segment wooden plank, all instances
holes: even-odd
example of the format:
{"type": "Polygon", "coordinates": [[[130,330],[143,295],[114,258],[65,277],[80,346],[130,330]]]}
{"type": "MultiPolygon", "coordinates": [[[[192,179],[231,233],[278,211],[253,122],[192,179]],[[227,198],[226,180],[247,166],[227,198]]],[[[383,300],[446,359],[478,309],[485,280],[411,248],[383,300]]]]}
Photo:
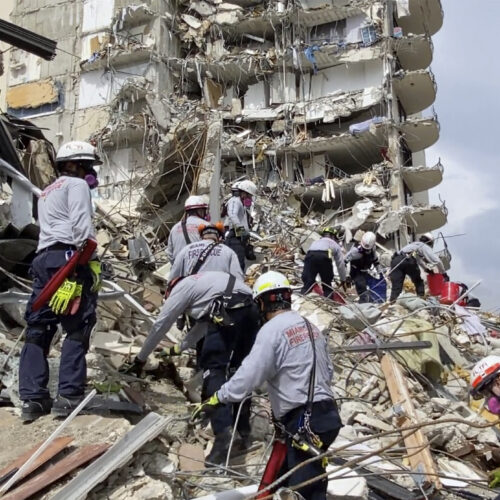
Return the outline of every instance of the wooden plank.
{"type": "Polygon", "coordinates": [[[437,490],[442,488],[441,482],[437,476],[437,469],[430,451],[428,442],[426,437],[420,429],[408,433],[403,432],[404,428],[415,425],[419,423],[409,392],[406,380],[398,363],[391,355],[385,354],[381,360],[381,367],[385,377],[392,402],[395,407],[399,407],[402,411],[401,417],[397,419],[398,427],[402,430],[405,446],[407,450],[411,467],[413,471],[424,476],[424,486],[433,483],[437,490]]]}
{"type": "Polygon", "coordinates": [[[85,446],[74,451],[61,460],[48,468],[43,472],[18,487],[4,497],[4,500],[23,500],[28,498],[37,493],[66,475],[105,452],[109,448],[110,444],[94,444],[85,446]]]}
{"type": "MultiPolygon", "coordinates": [[[[26,476],[32,472],[59,453],[61,451],[70,443],[75,439],[71,436],[64,436],[56,439],[50,445],[19,478],[20,479],[26,476]]],[[[36,445],[36,446],[20,456],[10,464],[0,471],[0,484],[4,482],[15,474],[20,467],[41,447],[44,442],[42,441],[36,445]]]]}
{"type": "Polygon", "coordinates": [[[78,500],[86,498],[87,494],[98,484],[104,480],[116,469],[124,465],[134,453],[146,443],[157,436],[174,417],[166,418],[152,412],[145,417],[132,429],[118,441],[103,455],[83,471],[54,496],[51,500],[78,500]]]}

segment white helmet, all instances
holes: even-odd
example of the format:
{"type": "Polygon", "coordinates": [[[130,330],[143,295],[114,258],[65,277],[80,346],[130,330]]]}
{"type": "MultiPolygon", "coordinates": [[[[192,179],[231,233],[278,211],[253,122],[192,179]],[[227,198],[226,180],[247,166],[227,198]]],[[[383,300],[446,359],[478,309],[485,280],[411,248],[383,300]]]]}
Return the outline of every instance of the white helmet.
{"type": "Polygon", "coordinates": [[[429,232],[424,234],[420,237],[420,241],[427,244],[432,247],[434,244],[434,237],[432,233],[429,232]]]}
{"type": "Polygon", "coordinates": [[[283,274],[274,271],[270,271],[263,274],[258,278],[254,284],[253,289],[253,296],[254,300],[263,294],[270,291],[277,290],[290,289],[290,284],[287,278],[283,274]]]}
{"type": "Polygon", "coordinates": [[[472,369],[470,378],[471,384],[471,391],[473,395],[479,395],[484,390],[486,386],[490,384],[500,372],[500,356],[490,355],[478,362],[472,369]]]}
{"type": "Polygon", "coordinates": [[[376,236],[373,232],[369,231],[364,233],[361,239],[361,245],[364,249],[369,250],[370,250],[375,246],[376,240],[376,236]]]}
{"type": "Polygon", "coordinates": [[[206,199],[204,196],[192,195],[186,199],[184,206],[185,211],[198,209],[202,208],[206,209],[208,208],[208,204],[206,199]]]}
{"type": "Polygon", "coordinates": [[[62,145],[57,152],[56,163],[62,163],[68,161],[83,160],[92,162],[93,165],[101,165],[102,163],[97,154],[95,147],[89,143],[81,141],[71,141],[62,145]]]}
{"type": "Polygon", "coordinates": [[[253,196],[257,196],[257,188],[255,184],[252,181],[248,180],[244,180],[238,183],[238,189],[253,196]]]}
{"type": "Polygon", "coordinates": [[[231,189],[232,191],[236,191],[239,190],[239,186],[241,181],[237,181],[232,184],[231,189]]]}

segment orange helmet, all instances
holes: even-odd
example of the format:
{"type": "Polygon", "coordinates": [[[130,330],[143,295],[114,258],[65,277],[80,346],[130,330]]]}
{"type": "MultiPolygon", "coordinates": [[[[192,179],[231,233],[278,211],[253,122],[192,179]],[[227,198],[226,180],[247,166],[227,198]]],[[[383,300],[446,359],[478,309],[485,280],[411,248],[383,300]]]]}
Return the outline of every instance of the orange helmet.
{"type": "Polygon", "coordinates": [[[198,226],[198,231],[201,237],[202,237],[206,234],[214,234],[221,239],[224,235],[224,225],[221,221],[217,221],[219,222],[208,224],[202,224],[198,226]]]}

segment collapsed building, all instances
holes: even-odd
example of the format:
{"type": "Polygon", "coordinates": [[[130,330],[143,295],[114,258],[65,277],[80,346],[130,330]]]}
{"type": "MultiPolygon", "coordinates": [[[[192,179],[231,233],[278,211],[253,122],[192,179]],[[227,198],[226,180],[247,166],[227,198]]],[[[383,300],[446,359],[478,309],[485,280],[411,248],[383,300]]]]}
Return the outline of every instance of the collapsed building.
{"type": "MultiPolygon", "coordinates": [[[[254,226],[258,263],[246,272],[250,283],[265,266],[282,271],[298,284],[303,255],[323,224],[343,223],[354,236],[357,231],[375,231],[387,262],[392,252],[424,232],[436,230],[446,224],[446,206],[429,204],[428,190],[442,182],[443,165],[426,166],[425,150],[439,139],[439,121],[431,107],[438,89],[429,67],[433,57],[432,37],[442,26],[443,14],[439,0],[307,0],[262,2],[258,0],[126,1],[121,0],[15,1],[13,23],[58,40],[58,58],[47,62],[16,48],[9,53],[7,111],[0,124],[3,158],[21,175],[2,169],[0,263],[3,279],[0,296],[2,402],[16,404],[16,356],[24,325],[21,311],[31,288],[27,269],[37,244],[36,211],[33,196],[54,178],[53,149],[70,140],[92,140],[104,161],[94,199],[100,256],[111,263],[114,271],[100,295],[99,318],[89,356],[89,377],[129,419],[80,416],[67,429],[75,443],[95,462],[70,481],[68,464],[56,479],[50,467],[40,471],[45,487],[38,485],[36,473],[16,487],[57,498],[197,498],[224,498],[216,494],[254,495],[272,435],[268,402],[255,399],[252,431],[257,445],[222,475],[204,470],[203,459],[210,447],[211,433],[204,426],[188,426],[186,401],[196,401],[196,374],[188,354],[164,366],[152,363],[145,380],[119,378],[116,369],[126,356],[136,354],[161,303],[167,273],[163,249],[169,229],[179,218],[188,193],[209,194],[212,219],[218,219],[227,184],[246,176],[258,182],[260,192],[254,226]],[[140,422],[135,415],[150,409],[157,411],[140,422]],[[68,475],[52,490],[47,486],[68,475]],[[151,431],[138,438],[147,423],[151,431]]],[[[498,349],[499,319],[485,313],[444,306],[406,294],[393,306],[358,305],[349,297],[343,307],[315,294],[295,298],[293,306],[328,334],[336,374],[335,385],[345,426],[331,453],[329,498],[464,498],[493,498],[495,493],[486,487],[486,472],[499,464],[497,418],[467,399],[468,369],[479,358],[498,349]],[[409,434],[403,429],[414,426],[419,432],[409,434]]],[[[0,456],[6,475],[19,453],[14,444],[27,435],[24,451],[58,427],[48,416],[23,429],[8,409],[2,412],[13,453],[0,456]]],[[[53,373],[58,363],[57,343],[50,361],[53,373]]]]}

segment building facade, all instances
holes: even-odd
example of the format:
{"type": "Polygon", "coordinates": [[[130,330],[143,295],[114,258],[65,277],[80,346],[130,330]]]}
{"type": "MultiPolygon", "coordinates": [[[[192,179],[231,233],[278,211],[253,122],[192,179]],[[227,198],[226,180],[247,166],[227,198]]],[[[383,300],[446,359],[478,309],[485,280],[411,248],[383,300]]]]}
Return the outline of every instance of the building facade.
{"type": "MultiPolygon", "coordinates": [[[[107,202],[124,202],[153,214],[152,232],[159,230],[163,221],[176,221],[186,192],[219,194],[221,183],[248,175],[270,190],[286,181],[305,210],[333,211],[332,222],[343,222],[352,230],[375,230],[389,247],[398,247],[421,233],[437,229],[446,223],[446,207],[429,205],[427,191],[442,181],[442,165],[426,166],[424,150],[439,139],[439,121],[431,108],[438,90],[430,67],[433,53],[432,37],[442,26],[443,14],[439,0],[235,0],[231,4],[218,0],[167,1],[71,0],[55,4],[47,0],[16,1],[11,21],[58,41],[61,50],[54,61],[48,62],[12,49],[8,80],[7,108],[10,113],[30,119],[44,129],[56,147],[70,139],[93,140],[105,158],[98,197],[107,202]]],[[[217,216],[219,196],[212,196],[212,212],[217,216]]]]}

